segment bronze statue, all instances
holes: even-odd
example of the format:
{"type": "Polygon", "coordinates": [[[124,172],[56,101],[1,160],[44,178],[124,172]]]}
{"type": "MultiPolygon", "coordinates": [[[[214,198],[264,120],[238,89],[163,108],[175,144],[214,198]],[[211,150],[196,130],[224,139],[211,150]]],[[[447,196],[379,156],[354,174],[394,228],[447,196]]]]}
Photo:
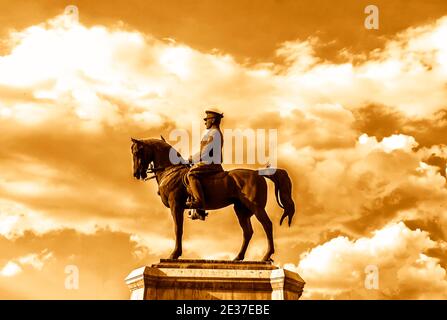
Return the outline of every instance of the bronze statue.
{"type": "MultiPolygon", "coordinates": [[[[287,216],[289,227],[296,209],[292,196],[292,184],[287,172],[283,169],[278,168],[270,175],[263,175],[260,170],[238,169],[227,171],[217,170],[201,176],[201,184],[203,194],[201,200],[199,194],[200,209],[207,210],[219,209],[234,204],[234,209],[243,232],[243,241],[240,251],[234,260],[243,260],[253,233],[250,217],[254,214],[263,226],[268,239],[268,249],[262,260],[271,262],[271,256],[274,252],[272,223],[265,209],[267,198],[267,186],[265,177],[273,181],[275,186],[275,194],[278,205],[284,210],[280,220],[280,225],[287,216]]],[[[173,150],[182,161],[178,164],[172,164],[170,157],[172,146],[163,139],[148,139],[140,140],[132,138],[133,172],[134,178],[146,180],[148,172],[153,172],[159,187],[159,194],[164,205],[170,209],[174,220],[176,239],[175,247],[169,258],[178,259],[182,253],[182,241],[184,210],[188,208],[187,202],[189,194],[187,177],[191,167],[180,155],[177,151],[173,150]]]]}

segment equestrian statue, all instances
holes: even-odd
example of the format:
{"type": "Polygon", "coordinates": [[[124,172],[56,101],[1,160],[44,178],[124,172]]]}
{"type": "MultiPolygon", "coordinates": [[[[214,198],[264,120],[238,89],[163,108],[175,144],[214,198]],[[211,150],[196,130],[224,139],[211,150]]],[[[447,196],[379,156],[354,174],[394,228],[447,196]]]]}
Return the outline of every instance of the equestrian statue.
{"type": "Polygon", "coordinates": [[[144,180],[148,179],[147,173],[153,173],[159,188],[158,192],[164,205],[170,208],[175,227],[175,247],[169,258],[178,259],[182,254],[182,242],[184,213],[185,209],[191,209],[191,219],[205,220],[207,214],[206,210],[216,210],[232,204],[243,233],[243,240],[241,248],[234,260],[243,260],[253,233],[250,216],[255,215],[264,228],[268,241],[268,249],[261,261],[270,261],[274,250],[272,223],[265,209],[267,201],[267,184],[265,178],[272,180],[275,186],[275,195],[278,204],[284,211],[280,219],[280,226],[286,217],[290,227],[295,210],[295,206],[292,196],[292,185],[291,180],[286,170],[278,168],[269,168],[256,170],[246,169],[222,170],[222,159],[223,137],[220,127],[223,114],[215,110],[207,110],[204,120],[207,131],[201,141],[200,152],[192,156],[186,161],[181,156],[164,138],[158,139],[136,139],[132,138],[133,174],[136,179],[144,180]],[[176,155],[181,161],[173,163],[172,154],[176,155]]]}

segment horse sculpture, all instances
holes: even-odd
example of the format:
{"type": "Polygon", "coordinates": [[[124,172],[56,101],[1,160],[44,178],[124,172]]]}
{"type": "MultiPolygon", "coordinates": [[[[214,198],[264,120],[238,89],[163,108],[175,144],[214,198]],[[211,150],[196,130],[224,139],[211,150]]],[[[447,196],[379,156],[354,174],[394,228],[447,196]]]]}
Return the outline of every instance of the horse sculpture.
{"type": "MultiPolygon", "coordinates": [[[[242,169],[237,169],[218,173],[216,177],[211,175],[201,179],[205,192],[205,209],[212,210],[234,205],[234,209],[243,232],[243,242],[240,250],[234,261],[243,260],[253,233],[250,217],[254,214],[262,225],[268,238],[268,249],[261,261],[272,261],[271,256],[274,252],[272,223],[265,209],[267,198],[267,186],[265,178],[274,181],[276,199],[278,204],[284,211],[280,220],[280,225],[287,216],[289,227],[296,209],[292,196],[292,186],[291,181],[286,171],[282,169],[274,169],[271,175],[266,175],[258,170],[242,169]]],[[[190,168],[185,161],[172,165],[169,154],[173,151],[182,159],[179,153],[172,148],[164,139],[148,139],[140,140],[132,138],[133,174],[136,179],[147,180],[147,172],[153,172],[159,187],[159,194],[164,205],[170,209],[175,225],[175,247],[169,259],[178,259],[182,253],[182,243],[184,210],[187,209],[186,203],[188,196],[187,188],[184,182],[184,177],[190,168]]]]}

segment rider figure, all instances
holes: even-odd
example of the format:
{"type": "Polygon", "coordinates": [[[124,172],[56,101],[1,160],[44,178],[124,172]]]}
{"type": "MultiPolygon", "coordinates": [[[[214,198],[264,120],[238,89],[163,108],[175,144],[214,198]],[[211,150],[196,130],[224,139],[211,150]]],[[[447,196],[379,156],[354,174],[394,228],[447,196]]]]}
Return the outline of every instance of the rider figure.
{"type": "Polygon", "coordinates": [[[193,197],[192,201],[189,201],[185,204],[190,208],[198,209],[197,213],[202,217],[198,217],[203,220],[207,213],[203,210],[205,202],[204,203],[204,193],[199,178],[204,175],[215,172],[224,171],[221,165],[222,161],[223,135],[220,129],[220,122],[224,115],[216,110],[205,110],[206,116],[204,119],[207,131],[201,141],[200,148],[200,152],[190,157],[189,160],[193,165],[188,174],[188,179],[193,197]]]}

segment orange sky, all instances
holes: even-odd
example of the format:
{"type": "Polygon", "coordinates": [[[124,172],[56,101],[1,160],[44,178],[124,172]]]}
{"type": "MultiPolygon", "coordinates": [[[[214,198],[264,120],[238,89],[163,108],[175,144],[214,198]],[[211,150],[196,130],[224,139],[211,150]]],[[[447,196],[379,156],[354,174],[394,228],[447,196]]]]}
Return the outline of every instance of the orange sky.
{"type": "MultiPolygon", "coordinates": [[[[277,129],[279,165],[287,169],[292,178],[297,212],[292,228],[279,227],[280,212],[271,193],[267,208],[273,222],[276,247],[275,263],[298,271],[307,283],[302,297],[308,299],[447,299],[447,192],[446,185],[447,87],[447,6],[444,1],[374,1],[380,11],[380,30],[368,30],[363,27],[364,8],[370,1],[287,1],[263,1],[262,5],[247,1],[125,1],[119,3],[76,1],[43,1],[35,2],[0,1],[0,163],[0,299],[43,299],[47,298],[126,299],[129,293],[122,280],[133,269],[167,256],[173,247],[173,224],[168,210],[160,203],[154,181],[144,183],[133,180],[129,137],[168,137],[173,128],[191,129],[191,123],[200,122],[207,105],[218,105],[225,113],[223,128],[277,129]],[[79,290],[65,290],[65,266],[76,265],[80,273],[79,290]],[[377,265],[380,277],[379,289],[369,290],[364,287],[365,266],[377,265]],[[79,8],[79,22],[62,13],[69,3],[79,8]]],[[[206,222],[185,221],[183,258],[233,259],[243,237],[231,208],[212,212],[206,222]]],[[[255,234],[247,253],[247,259],[260,259],[266,247],[266,240],[258,221],[253,222],[255,234]]]]}

